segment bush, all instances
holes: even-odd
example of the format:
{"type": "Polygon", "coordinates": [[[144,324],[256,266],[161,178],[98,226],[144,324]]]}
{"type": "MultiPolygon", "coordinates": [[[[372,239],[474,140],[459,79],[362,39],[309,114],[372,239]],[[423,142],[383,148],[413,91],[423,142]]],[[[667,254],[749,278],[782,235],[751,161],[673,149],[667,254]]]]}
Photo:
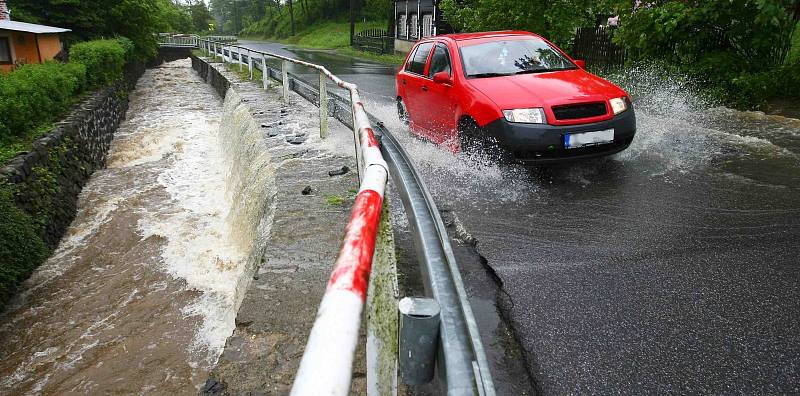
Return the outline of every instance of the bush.
{"type": "Polygon", "coordinates": [[[0,184],[0,312],[2,311],[7,300],[13,293],[17,285],[29,276],[32,270],[44,261],[48,255],[48,250],[41,238],[34,228],[34,223],[28,214],[21,210],[14,204],[11,192],[7,186],[0,184]]]}
{"type": "Polygon", "coordinates": [[[75,96],[86,86],[86,68],[80,64],[61,64],[54,62],[47,62],[43,64],[25,65],[8,74],[0,75],[0,139],[12,137],[24,137],[33,129],[65,111],[75,96]]]}
{"type": "Polygon", "coordinates": [[[109,84],[115,81],[121,77],[128,57],[125,46],[129,46],[127,42],[114,39],[107,40],[96,40],[84,42],[73,45],[70,51],[70,62],[80,63],[86,66],[87,80],[90,87],[97,87],[109,84]]]}

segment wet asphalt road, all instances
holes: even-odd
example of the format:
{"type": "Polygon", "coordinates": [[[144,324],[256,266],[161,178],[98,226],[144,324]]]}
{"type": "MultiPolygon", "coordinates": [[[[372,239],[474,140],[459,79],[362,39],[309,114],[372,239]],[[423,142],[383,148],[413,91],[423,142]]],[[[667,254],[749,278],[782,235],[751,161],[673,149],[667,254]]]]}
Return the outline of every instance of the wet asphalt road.
{"type": "MultiPolygon", "coordinates": [[[[441,209],[452,210],[467,232],[478,241],[478,250],[502,281],[508,298],[501,302],[522,344],[537,388],[544,394],[609,393],[635,394],[690,393],[800,394],[800,212],[800,121],[710,107],[693,98],[691,91],[671,81],[653,79],[646,70],[626,77],[623,87],[634,92],[639,134],[630,149],[612,157],[555,167],[529,169],[513,166],[499,166],[453,155],[430,144],[406,137],[405,147],[415,159],[441,209]]],[[[367,108],[398,130],[394,115],[392,68],[345,59],[331,54],[297,51],[298,57],[322,63],[346,80],[357,83],[366,94],[367,108]]]]}

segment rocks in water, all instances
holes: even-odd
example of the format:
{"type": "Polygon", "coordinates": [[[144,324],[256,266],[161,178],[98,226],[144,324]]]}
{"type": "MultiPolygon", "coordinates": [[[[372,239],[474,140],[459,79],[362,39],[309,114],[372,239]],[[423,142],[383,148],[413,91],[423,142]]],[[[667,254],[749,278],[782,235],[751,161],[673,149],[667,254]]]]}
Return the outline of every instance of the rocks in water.
{"type": "Polygon", "coordinates": [[[345,166],[342,166],[340,169],[332,170],[328,172],[329,176],[336,176],[343,175],[349,172],[349,167],[345,166]]]}
{"type": "Polygon", "coordinates": [[[288,136],[286,137],[286,141],[291,144],[300,144],[304,143],[307,139],[307,137],[305,133],[300,133],[293,136],[288,136]]]}
{"type": "Polygon", "coordinates": [[[275,122],[261,124],[262,129],[263,128],[274,128],[272,127],[283,125],[283,123],[282,121],[279,121],[275,122]]]}
{"type": "Polygon", "coordinates": [[[311,186],[306,186],[301,192],[302,195],[310,195],[313,190],[311,186]]]}
{"type": "Polygon", "coordinates": [[[215,379],[209,378],[206,382],[201,388],[199,394],[206,396],[213,396],[220,395],[224,392],[227,387],[224,382],[219,382],[215,379]]]}

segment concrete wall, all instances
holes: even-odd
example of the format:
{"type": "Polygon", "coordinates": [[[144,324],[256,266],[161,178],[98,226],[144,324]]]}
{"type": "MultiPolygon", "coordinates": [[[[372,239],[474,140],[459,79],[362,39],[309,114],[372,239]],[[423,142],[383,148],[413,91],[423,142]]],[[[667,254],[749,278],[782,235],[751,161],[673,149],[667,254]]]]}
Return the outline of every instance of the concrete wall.
{"type": "Polygon", "coordinates": [[[30,151],[19,154],[0,169],[0,183],[5,182],[13,189],[16,205],[29,214],[40,229],[42,238],[50,248],[55,248],[75,215],[78,195],[94,170],[104,166],[107,152],[116,129],[126,112],[128,104],[127,94],[144,71],[144,67],[140,65],[127,68],[125,79],[111,87],[100,90],[88,96],[47,134],[36,141],[30,151]]]}
{"type": "Polygon", "coordinates": [[[404,55],[408,54],[413,47],[417,43],[413,41],[401,40],[396,38],[394,42],[395,53],[399,54],[404,55]]]}

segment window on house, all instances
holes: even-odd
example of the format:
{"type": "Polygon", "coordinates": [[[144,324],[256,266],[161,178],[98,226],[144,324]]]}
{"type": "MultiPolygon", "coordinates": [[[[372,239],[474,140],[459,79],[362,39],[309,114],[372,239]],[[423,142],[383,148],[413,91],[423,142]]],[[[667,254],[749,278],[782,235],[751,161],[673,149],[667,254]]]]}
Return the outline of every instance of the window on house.
{"type": "Polygon", "coordinates": [[[408,26],[407,25],[407,16],[404,14],[399,16],[398,21],[397,31],[399,36],[401,37],[405,37],[406,35],[408,26]]]}
{"type": "Polygon", "coordinates": [[[10,43],[9,39],[6,37],[0,37],[0,64],[11,64],[12,62],[10,43]]]}
{"type": "Polygon", "coordinates": [[[433,21],[433,17],[432,14],[426,14],[424,15],[423,16],[422,23],[423,37],[430,37],[432,34],[433,21]]]}
{"type": "Polygon", "coordinates": [[[419,36],[419,27],[418,18],[417,14],[412,14],[410,20],[410,36],[414,38],[420,37],[419,36]]]}

